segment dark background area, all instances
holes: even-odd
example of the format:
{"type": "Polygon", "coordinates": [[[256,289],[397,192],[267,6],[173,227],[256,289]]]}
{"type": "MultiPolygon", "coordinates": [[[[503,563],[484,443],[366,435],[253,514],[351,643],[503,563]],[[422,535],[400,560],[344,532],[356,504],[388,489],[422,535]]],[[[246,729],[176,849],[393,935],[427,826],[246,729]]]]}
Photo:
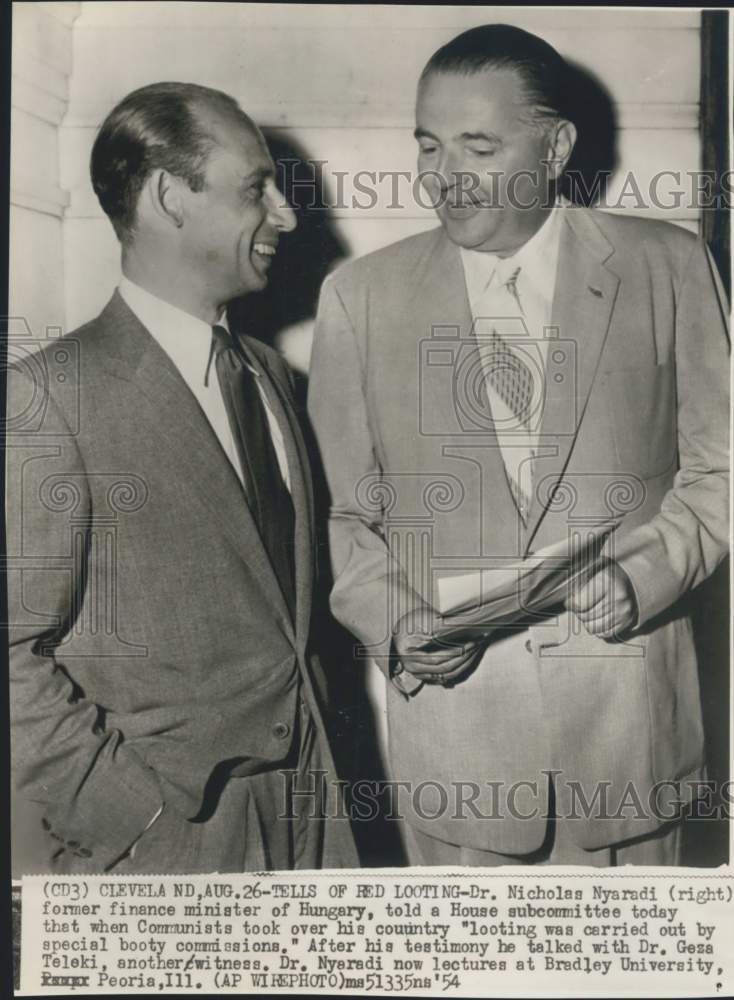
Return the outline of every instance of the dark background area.
{"type": "MultiPolygon", "coordinates": [[[[699,664],[700,683],[710,780],[717,790],[729,779],[731,726],[730,703],[730,562],[728,558],[709,579],[692,594],[692,612],[699,664]]],[[[702,170],[715,172],[717,193],[723,197],[721,178],[729,166],[729,146],[732,116],[728,90],[728,46],[730,14],[728,10],[709,10],[702,13],[701,38],[701,80],[700,101],[702,152],[702,170]]],[[[729,823],[724,819],[690,819],[685,829],[685,864],[709,866],[726,863],[728,859],[729,823]]],[[[731,273],[730,212],[723,200],[719,208],[703,210],[701,234],[710,248],[728,295],[731,296],[731,273]]],[[[714,792],[711,802],[714,807],[722,804],[721,794],[714,792]]]]}
{"type": "MultiPolygon", "coordinates": [[[[8,305],[10,174],[10,91],[11,69],[11,6],[8,2],[0,4],[0,276],[0,370],[5,371],[8,305]]],[[[0,824],[0,869],[6,891],[0,893],[0,923],[3,945],[0,949],[0,992],[5,986],[5,995],[12,995],[13,971],[18,966],[16,951],[19,928],[12,920],[12,914],[18,910],[10,891],[11,866],[10,853],[10,751],[8,682],[0,684],[0,771],[5,804],[4,819],[0,824]]],[[[3,622],[7,621],[7,602],[4,572],[0,589],[0,614],[3,622]]],[[[8,678],[7,663],[8,652],[7,643],[3,640],[0,655],[4,678],[8,678]]],[[[5,381],[0,377],[0,410],[5,415],[6,405],[5,381]]],[[[0,552],[6,554],[4,517],[0,523],[0,552]]],[[[4,494],[4,438],[1,462],[4,494]]]]}

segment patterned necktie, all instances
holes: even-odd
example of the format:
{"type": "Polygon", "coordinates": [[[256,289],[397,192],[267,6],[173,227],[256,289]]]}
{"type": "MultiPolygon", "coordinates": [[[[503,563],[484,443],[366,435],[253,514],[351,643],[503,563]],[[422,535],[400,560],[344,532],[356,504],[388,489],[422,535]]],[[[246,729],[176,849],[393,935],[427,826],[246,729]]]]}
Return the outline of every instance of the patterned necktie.
{"type": "MultiPolygon", "coordinates": [[[[484,349],[485,376],[500,397],[516,417],[518,425],[527,425],[533,394],[533,374],[521,355],[513,350],[507,341],[501,336],[496,327],[492,327],[488,344],[484,349]]],[[[514,298],[522,314],[522,308],[516,286],[517,278],[520,272],[519,266],[513,271],[508,280],[502,283],[514,298]]]]}
{"type": "Polygon", "coordinates": [[[235,339],[223,326],[214,326],[212,345],[216,370],[232,433],[240,462],[248,503],[292,615],[295,610],[294,538],[295,517],[291,496],[282,478],[265,410],[256,381],[258,377],[251,369],[235,339]]]}
{"type": "MultiPolygon", "coordinates": [[[[497,328],[502,325],[499,315],[496,324],[492,325],[490,335],[480,346],[485,377],[489,384],[511,413],[510,430],[519,438],[522,432],[528,432],[535,390],[533,373],[520,352],[512,348],[511,342],[503,337],[497,328]]],[[[508,481],[523,523],[527,523],[530,501],[529,490],[524,489],[515,475],[507,468],[508,481]]],[[[514,301],[513,306],[518,315],[524,315],[517,288],[517,281],[521,268],[516,266],[506,278],[498,271],[499,282],[495,287],[506,291],[514,301]]]]}

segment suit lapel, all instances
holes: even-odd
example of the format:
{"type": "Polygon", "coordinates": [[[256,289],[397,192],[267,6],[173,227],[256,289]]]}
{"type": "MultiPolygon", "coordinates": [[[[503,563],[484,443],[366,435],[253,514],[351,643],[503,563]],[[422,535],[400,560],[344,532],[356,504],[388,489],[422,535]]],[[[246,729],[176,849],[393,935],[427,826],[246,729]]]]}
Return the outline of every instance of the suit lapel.
{"type": "Polygon", "coordinates": [[[294,409],[281,380],[265,361],[261,360],[248,338],[240,338],[240,343],[250,363],[262,380],[262,386],[277,422],[282,431],[289,473],[291,493],[295,514],[296,628],[296,634],[305,641],[308,636],[310,620],[314,561],[313,512],[313,497],[306,448],[294,409]]]}
{"type": "MultiPolygon", "coordinates": [[[[422,341],[440,337],[441,347],[454,344],[458,351],[471,335],[472,321],[461,262],[458,250],[445,236],[442,229],[436,231],[436,242],[431,244],[424,259],[422,272],[417,275],[414,300],[411,306],[416,328],[422,341]]],[[[437,427],[447,427],[447,435],[457,422],[456,409],[456,392],[437,392],[429,402],[441,417],[436,422],[437,427]]],[[[419,373],[419,392],[424,392],[428,383],[421,366],[419,373]]],[[[416,361],[420,357],[420,365],[424,365],[424,356],[416,355],[416,361]]]]}
{"type": "Polygon", "coordinates": [[[163,463],[171,465],[195,491],[212,519],[250,568],[278,613],[285,631],[293,638],[293,627],[288,609],[269,558],[247,503],[240,481],[199,405],[172,361],[116,293],[101,317],[102,327],[109,331],[105,366],[110,373],[131,383],[150,415],[150,428],[158,439],[163,463]]]}
{"type": "Polygon", "coordinates": [[[575,380],[574,407],[569,408],[569,389],[567,380],[557,383],[551,377],[546,380],[546,398],[541,428],[541,457],[536,460],[533,495],[525,538],[525,549],[531,544],[546,510],[553,485],[559,481],[566,467],[582,421],[609,327],[620,279],[604,265],[614,249],[584,210],[572,206],[564,212],[565,224],[560,243],[558,270],[552,313],[552,326],[558,329],[560,346],[569,341],[575,346],[574,376],[575,380]]]}
{"type": "MultiPolygon", "coordinates": [[[[435,242],[429,248],[423,263],[423,272],[419,274],[412,308],[418,330],[423,338],[437,338],[436,348],[444,352],[448,346],[455,349],[453,369],[454,377],[451,391],[436,392],[426,403],[441,416],[436,426],[447,428],[445,437],[451,440],[443,446],[443,454],[455,456],[458,447],[479,441],[489,460],[489,474],[495,484],[502,483],[506,489],[507,501],[514,504],[507,479],[504,464],[497,440],[479,363],[478,351],[460,251],[447,237],[442,229],[437,229],[435,242]]],[[[419,392],[423,392],[427,381],[423,378],[425,371],[421,368],[419,375],[419,392]]],[[[428,364],[426,352],[421,355],[420,365],[428,364]]]]}

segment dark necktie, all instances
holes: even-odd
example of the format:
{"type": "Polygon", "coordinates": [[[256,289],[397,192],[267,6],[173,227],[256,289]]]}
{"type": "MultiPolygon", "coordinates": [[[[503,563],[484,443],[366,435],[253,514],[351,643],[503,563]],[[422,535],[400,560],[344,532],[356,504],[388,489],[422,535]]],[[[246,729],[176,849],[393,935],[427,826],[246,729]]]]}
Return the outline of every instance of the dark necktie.
{"type": "Polygon", "coordinates": [[[246,496],[254,519],[293,617],[295,608],[294,534],[295,518],[291,496],[283,480],[273,444],[266,413],[257,383],[258,376],[252,371],[236,341],[223,326],[214,326],[212,346],[217,374],[242,471],[246,496]]]}

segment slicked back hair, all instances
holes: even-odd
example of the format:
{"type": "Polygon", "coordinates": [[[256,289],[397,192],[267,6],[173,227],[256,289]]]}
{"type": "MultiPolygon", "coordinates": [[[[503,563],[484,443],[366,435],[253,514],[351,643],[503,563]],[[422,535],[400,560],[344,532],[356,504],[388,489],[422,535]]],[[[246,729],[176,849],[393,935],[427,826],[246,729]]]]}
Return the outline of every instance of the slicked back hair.
{"type": "Polygon", "coordinates": [[[138,200],[143,187],[152,170],[163,169],[184,180],[194,192],[203,190],[207,158],[216,144],[206,127],[206,113],[211,110],[256,130],[255,126],[233,98],[223,92],[191,83],[161,82],[145,86],[130,93],[111,111],[101,126],[91,153],[90,169],[93,188],[120,241],[128,244],[134,235],[138,200]]]}
{"type": "Polygon", "coordinates": [[[531,118],[535,123],[543,125],[562,119],[569,119],[565,89],[568,67],[565,61],[555,49],[541,38],[515,26],[500,23],[480,26],[468,30],[457,36],[439,49],[431,56],[422,73],[421,82],[433,73],[451,73],[470,76],[491,69],[513,69],[519,76],[525,89],[531,118]]]}

